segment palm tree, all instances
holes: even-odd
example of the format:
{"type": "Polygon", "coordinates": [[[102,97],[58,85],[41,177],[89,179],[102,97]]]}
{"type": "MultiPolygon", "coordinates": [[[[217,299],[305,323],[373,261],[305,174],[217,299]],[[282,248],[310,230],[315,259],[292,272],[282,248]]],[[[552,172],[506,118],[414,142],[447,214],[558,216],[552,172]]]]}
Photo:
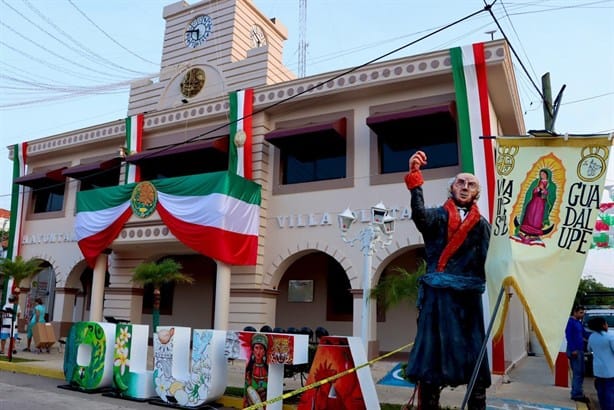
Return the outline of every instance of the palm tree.
{"type": "Polygon", "coordinates": [[[159,324],[160,306],[160,290],[163,285],[169,283],[184,283],[191,284],[195,280],[190,276],[180,272],[182,265],[172,259],[168,258],[158,262],[143,262],[136,266],[132,281],[144,285],[153,285],[153,301],[152,318],[153,332],[155,333],[159,324]]]}
{"type": "Polygon", "coordinates": [[[414,272],[409,272],[406,268],[396,267],[392,269],[394,273],[383,278],[371,291],[371,297],[377,298],[386,311],[390,308],[404,301],[411,303],[415,302],[418,296],[419,282],[420,277],[426,272],[426,263],[422,260],[414,272]]]}
{"type": "Polygon", "coordinates": [[[24,260],[22,256],[17,256],[14,261],[9,258],[0,258],[0,274],[7,280],[12,277],[14,281],[14,286],[18,287],[21,281],[25,279],[31,278],[40,272],[44,267],[43,265],[44,261],[40,259],[34,258],[24,260]]]}

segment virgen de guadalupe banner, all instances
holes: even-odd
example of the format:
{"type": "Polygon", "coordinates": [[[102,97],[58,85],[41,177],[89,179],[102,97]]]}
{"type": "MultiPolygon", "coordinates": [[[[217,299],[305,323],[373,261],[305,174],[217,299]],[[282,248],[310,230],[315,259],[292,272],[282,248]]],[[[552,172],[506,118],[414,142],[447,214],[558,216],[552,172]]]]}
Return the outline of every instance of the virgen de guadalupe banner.
{"type": "MultiPolygon", "coordinates": [[[[489,252],[486,263],[487,283],[490,300],[495,301],[502,286],[512,286],[523,304],[551,367],[554,363],[564,336],[564,329],[577,289],[587,254],[592,242],[592,235],[599,209],[612,141],[608,136],[569,136],[565,137],[497,137],[496,184],[494,195],[495,203],[489,252]]],[[[495,340],[502,335],[508,301],[506,297],[493,326],[495,340]]]]}

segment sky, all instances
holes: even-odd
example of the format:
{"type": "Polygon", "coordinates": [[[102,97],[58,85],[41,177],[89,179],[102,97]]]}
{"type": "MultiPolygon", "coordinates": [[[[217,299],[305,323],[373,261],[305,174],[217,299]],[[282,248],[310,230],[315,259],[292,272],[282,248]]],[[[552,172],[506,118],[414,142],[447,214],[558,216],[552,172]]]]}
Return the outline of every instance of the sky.
{"type": "MultiPolygon", "coordinates": [[[[405,45],[412,44],[386,58],[395,58],[506,37],[520,59],[513,60],[527,130],[545,128],[539,93],[543,73],[550,72],[553,98],[566,85],[555,127],[556,132],[575,134],[608,133],[614,131],[614,31],[611,27],[614,16],[614,0],[496,0],[491,9],[493,15],[484,11],[425,39],[420,38],[484,9],[484,0],[432,0],[426,1],[392,0],[307,0],[304,36],[307,42],[305,71],[308,76],[360,65],[405,45]]],[[[170,0],[0,0],[0,208],[10,209],[12,162],[8,160],[7,146],[126,117],[129,83],[135,79],[158,75],[164,30],[163,7],[174,2],[170,0]]],[[[275,17],[288,28],[289,37],[285,44],[284,64],[298,74],[299,24],[299,0],[252,0],[267,17],[275,17]]],[[[614,185],[614,156],[610,157],[609,183],[614,185]]]]}

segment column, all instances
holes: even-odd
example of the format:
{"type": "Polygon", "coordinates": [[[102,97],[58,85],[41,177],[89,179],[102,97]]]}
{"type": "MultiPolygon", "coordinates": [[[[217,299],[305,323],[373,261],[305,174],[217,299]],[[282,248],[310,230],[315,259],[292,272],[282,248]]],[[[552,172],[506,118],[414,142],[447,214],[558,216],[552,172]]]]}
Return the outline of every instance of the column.
{"type": "Polygon", "coordinates": [[[230,266],[220,261],[216,261],[217,266],[216,277],[215,302],[214,313],[214,329],[219,330],[228,330],[230,295],[231,273],[230,266]]]}
{"type": "Polygon", "coordinates": [[[105,288],[105,279],[108,263],[108,254],[111,252],[104,252],[99,254],[96,260],[93,272],[92,287],[90,310],[90,316],[89,320],[92,321],[101,322],[103,318],[104,292],[105,288]]]}
{"type": "Polygon", "coordinates": [[[76,296],[80,289],[72,288],[56,288],[53,309],[53,316],[50,321],[53,323],[57,338],[66,336],[73,322],[73,314],[76,296]]]}

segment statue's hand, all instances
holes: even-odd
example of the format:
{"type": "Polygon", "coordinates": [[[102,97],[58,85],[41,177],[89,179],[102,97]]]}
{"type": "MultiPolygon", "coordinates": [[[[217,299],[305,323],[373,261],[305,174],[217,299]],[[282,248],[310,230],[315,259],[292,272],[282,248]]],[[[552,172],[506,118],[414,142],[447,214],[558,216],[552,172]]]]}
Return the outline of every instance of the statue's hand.
{"type": "Polygon", "coordinates": [[[409,160],[409,171],[411,172],[420,170],[420,168],[427,164],[427,158],[426,154],[422,151],[418,151],[412,155],[409,160]]]}

